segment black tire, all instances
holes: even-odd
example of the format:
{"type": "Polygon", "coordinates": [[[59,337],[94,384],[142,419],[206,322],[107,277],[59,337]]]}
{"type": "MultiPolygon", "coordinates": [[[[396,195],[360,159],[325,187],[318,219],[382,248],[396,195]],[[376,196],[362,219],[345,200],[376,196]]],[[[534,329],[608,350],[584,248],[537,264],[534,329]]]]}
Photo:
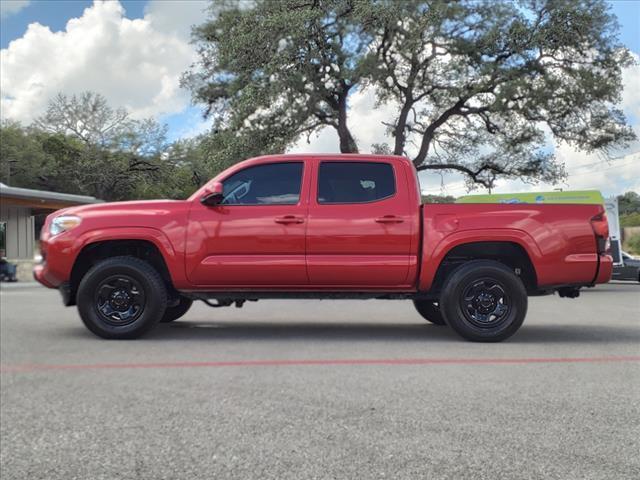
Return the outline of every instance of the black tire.
{"type": "Polygon", "coordinates": [[[465,264],[453,272],[446,280],[440,300],[440,307],[447,323],[460,335],[466,339],[479,342],[499,342],[513,335],[521,326],[526,315],[528,302],[526,290],[521,280],[508,268],[499,262],[488,260],[475,260],[465,264]]]}
{"type": "Polygon", "coordinates": [[[441,312],[439,306],[438,302],[427,300],[414,300],[413,302],[416,309],[421,316],[426,320],[436,325],[440,325],[441,326],[446,324],[441,312]]]}
{"type": "Polygon", "coordinates": [[[81,280],[77,293],[78,311],[85,326],[96,335],[108,339],[133,339],[141,336],[155,326],[164,315],[167,303],[167,294],[165,285],[160,275],[151,265],[135,257],[121,256],[104,260],[93,266],[81,280]]]}
{"type": "Polygon", "coordinates": [[[180,296],[179,302],[176,306],[167,307],[165,313],[159,323],[168,323],[178,319],[185,315],[191,307],[193,303],[193,300],[186,297],[180,296]]]}

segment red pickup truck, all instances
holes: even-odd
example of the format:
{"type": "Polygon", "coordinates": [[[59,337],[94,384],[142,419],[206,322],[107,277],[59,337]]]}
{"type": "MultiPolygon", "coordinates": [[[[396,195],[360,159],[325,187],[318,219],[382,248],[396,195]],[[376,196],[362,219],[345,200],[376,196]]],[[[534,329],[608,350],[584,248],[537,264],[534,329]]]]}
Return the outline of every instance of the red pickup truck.
{"type": "Polygon", "coordinates": [[[65,305],[77,305],[82,320],[93,333],[106,338],[138,338],[158,322],[170,322],[184,315],[195,299],[213,306],[241,305],[246,301],[268,298],[308,298],[411,299],[424,319],[439,325],[447,324],[466,339],[477,341],[500,341],[514,334],[524,321],[528,296],[558,292],[561,296],[576,297],[580,288],[610,281],[613,259],[607,254],[608,230],[604,207],[597,205],[421,204],[417,174],[409,159],[395,156],[363,155],[279,155],[258,157],[237,164],[217,176],[184,201],[132,201],[66,208],[48,216],[41,233],[42,264],[35,267],[35,278],[47,287],[60,289],[65,305]]]}

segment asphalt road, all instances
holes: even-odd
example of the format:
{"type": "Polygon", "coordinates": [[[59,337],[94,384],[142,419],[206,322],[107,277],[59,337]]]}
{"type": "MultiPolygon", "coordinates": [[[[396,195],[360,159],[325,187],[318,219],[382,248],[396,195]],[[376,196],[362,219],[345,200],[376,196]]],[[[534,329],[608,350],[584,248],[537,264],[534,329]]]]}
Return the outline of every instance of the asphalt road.
{"type": "Polygon", "coordinates": [[[4,479],[385,479],[640,479],[640,284],[609,284],[586,292],[578,299],[532,298],[526,323],[514,337],[500,344],[475,344],[462,341],[452,331],[425,323],[407,301],[262,301],[239,308],[211,309],[199,303],[182,321],[158,327],[148,338],[136,341],[104,341],[93,336],[82,325],[74,308],[62,308],[57,292],[39,288],[15,287],[0,290],[0,328],[0,476],[4,479]]]}

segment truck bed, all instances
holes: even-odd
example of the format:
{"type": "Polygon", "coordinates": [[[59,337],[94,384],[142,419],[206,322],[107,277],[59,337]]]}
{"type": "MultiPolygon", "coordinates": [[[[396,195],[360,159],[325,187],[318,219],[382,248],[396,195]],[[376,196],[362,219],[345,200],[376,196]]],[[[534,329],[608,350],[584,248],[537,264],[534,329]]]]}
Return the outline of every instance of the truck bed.
{"type": "Polygon", "coordinates": [[[609,278],[612,266],[610,256],[598,254],[596,241],[590,219],[604,212],[602,205],[458,204],[427,204],[422,206],[422,229],[423,247],[418,289],[423,291],[431,288],[438,269],[447,254],[451,254],[452,249],[471,242],[487,242],[488,248],[497,242],[507,242],[524,251],[530,259],[536,283],[539,289],[567,285],[588,285],[598,282],[599,277],[609,278]]]}

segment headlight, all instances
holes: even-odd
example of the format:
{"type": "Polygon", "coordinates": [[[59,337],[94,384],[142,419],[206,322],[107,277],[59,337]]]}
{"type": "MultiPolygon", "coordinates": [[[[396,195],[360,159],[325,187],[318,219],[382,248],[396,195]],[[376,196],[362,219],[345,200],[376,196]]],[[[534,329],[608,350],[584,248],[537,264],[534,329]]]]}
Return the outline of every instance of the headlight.
{"type": "Polygon", "coordinates": [[[81,219],[79,217],[71,215],[62,215],[54,218],[50,225],[49,231],[52,236],[57,235],[63,232],[73,229],[81,223],[81,219]]]}

